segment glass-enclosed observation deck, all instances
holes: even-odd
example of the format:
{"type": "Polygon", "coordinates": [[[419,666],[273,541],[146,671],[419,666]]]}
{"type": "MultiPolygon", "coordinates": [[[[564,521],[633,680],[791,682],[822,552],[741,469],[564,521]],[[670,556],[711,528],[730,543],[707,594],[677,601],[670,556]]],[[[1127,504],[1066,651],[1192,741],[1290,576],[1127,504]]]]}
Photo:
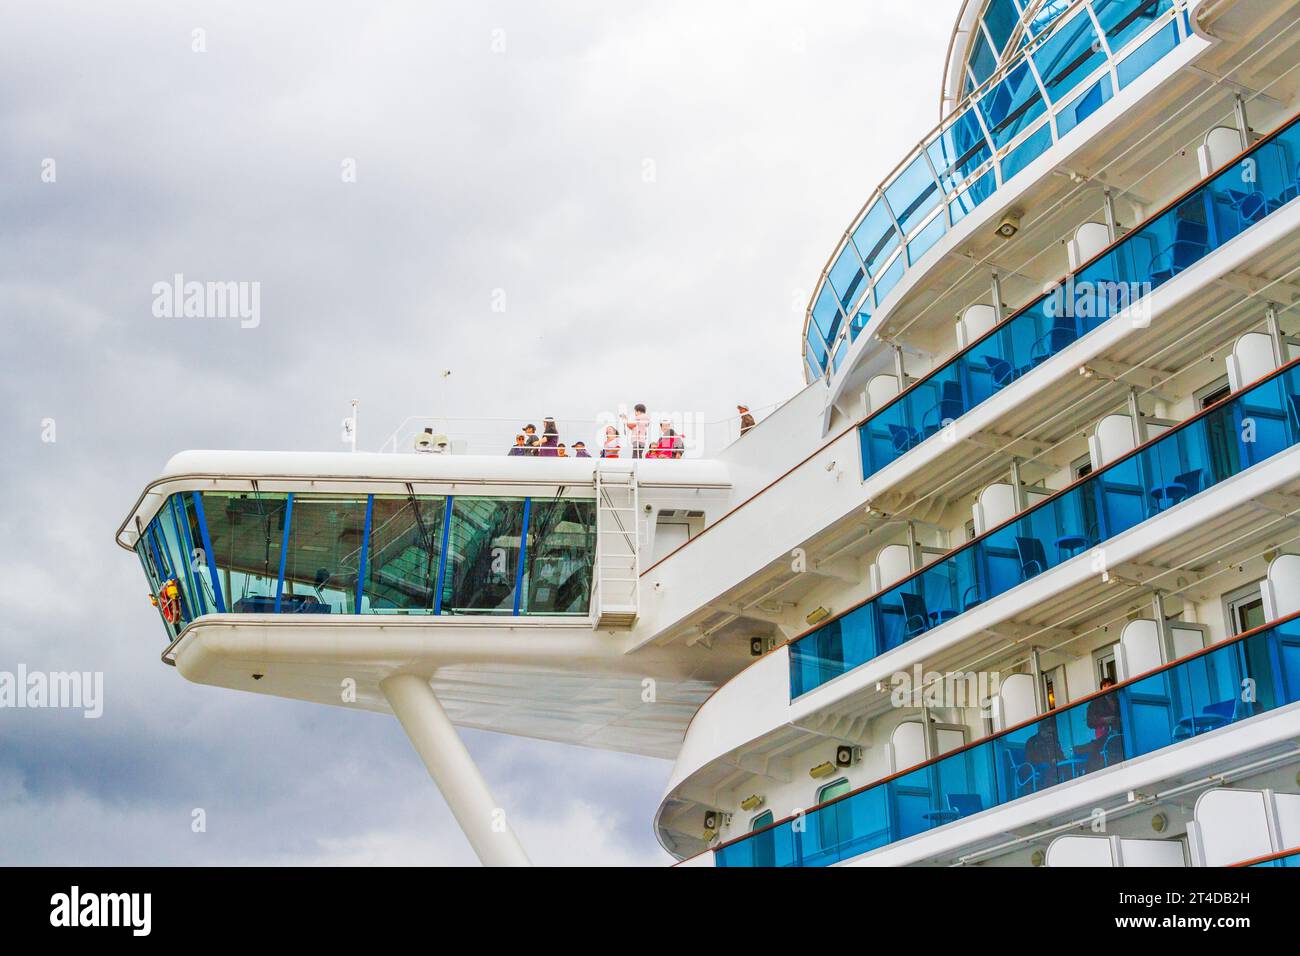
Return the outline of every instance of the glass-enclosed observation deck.
{"type": "Polygon", "coordinates": [[[589,614],[595,551],[596,514],[595,499],[574,497],[504,497],[191,491],[171,494],[141,532],[134,545],[171,638],[203,614],[503,615],[583,616],[589,614]]]}
{"type": "Polygon", "coordinates": [[[849,348],[906,274],[953,228],[1025,168],[1190,36],[1185,0],[1077,0],[1073,1],[992,0],[983,14],[978,35],[964,68],[966,96],[924,140],[901,162],[855,218],[832,255],[811,298],[804,329],[804,363],[806,379],[811,383],[837,371],[849,348]]]}

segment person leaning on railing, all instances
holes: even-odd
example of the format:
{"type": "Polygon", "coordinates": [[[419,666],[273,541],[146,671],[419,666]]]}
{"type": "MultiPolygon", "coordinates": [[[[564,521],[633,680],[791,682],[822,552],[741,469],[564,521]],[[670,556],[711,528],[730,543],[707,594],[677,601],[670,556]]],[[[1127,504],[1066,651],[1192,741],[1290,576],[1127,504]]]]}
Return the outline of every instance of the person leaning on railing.
{"type": "Polygon", "coordinates": [[[604,442],[601,451],[601,458],[619,458],[621,449],[621,441],[618,429],[612,425],[608,425],[605,429],[604,442]]]}

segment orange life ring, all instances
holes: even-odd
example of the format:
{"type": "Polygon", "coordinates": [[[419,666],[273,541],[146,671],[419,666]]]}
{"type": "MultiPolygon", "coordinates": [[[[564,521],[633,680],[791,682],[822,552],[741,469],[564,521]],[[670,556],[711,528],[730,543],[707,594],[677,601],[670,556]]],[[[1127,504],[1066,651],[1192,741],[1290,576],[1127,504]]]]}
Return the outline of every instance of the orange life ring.
{"type": "Polygon", "coordinates": [[[180,618],[179,588],[174,578],[164,583],[160,589],[157,603],[166,621],[171,624],[177,623],[180,618]]]}

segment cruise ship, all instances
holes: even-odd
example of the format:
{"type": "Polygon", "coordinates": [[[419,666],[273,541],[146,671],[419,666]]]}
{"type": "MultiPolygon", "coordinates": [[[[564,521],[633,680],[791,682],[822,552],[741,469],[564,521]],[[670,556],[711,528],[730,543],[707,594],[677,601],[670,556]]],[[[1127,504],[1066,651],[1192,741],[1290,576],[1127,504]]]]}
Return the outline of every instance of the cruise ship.
{"type": "MultiPolygon", "coordinates": [[[[488,445],[457,424],[415,422],[379,452],[180,451],[144,487],[115,536],[141,563],[166,638],[160,658],[190,682],[395,715],[484,865],[525,865],[530,858],[457,731],[463,727],[668,759],[673,766],[650,827],[681,867],[1300,866],[1300,0],[965,0],[945,51],[914,51],[942,77],[937,119],[833,239],[800,333],[804,387],[777,407],[721,425],[685,430],[685,451],[659,443],[659,419],[613,423],[615,456],[557,456],[552,445],[506,456],[513,430],[488,445]]],[[[600,453],[603,428],[587,422],[588,446],[600,453]]]]}

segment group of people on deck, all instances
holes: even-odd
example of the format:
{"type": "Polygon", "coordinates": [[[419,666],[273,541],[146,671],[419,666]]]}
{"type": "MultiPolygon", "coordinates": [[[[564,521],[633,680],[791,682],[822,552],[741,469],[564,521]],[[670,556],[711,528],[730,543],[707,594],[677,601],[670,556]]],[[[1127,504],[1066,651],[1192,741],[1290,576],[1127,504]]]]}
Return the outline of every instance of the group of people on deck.
{"type": "Polygon", "coordinates": [[[554,418],[549,416],[543,419],[543,430],[541,435],[537,434],[536,426],[532,424],[525,425],[520,433],[516,435],[515,443],[508,452],[509,456],[568,457],[591,458],[584,441],[578,441],[573,444],[572,455],[566,445],[559,441],[558,429],[554,418]]]}
{"type": "MultiPolygon", "coordinates": [[[[632,415],[619,415],[623,430],[613,425],[606,426],[599,458],[619,458],[624,455],[623,433],[626,432],[629,456],[635,459],[681,459],[685,451],[685,438],[675,430],[670,420],[664,419],[659,424],[659,435],[651,442],[651,420],[644,403],[636,403],[632,415]]],[[[592,458],[583,440],[574,442],[571,450],[561,441],[555,419],[549,416],[543,419],[543,429],[540,436],[534,424],[525,425],[507,454],[511,456],[562,457],[592,458]]],[[[742,435],[755,426],[754,419],[745,405],[739,405],[742,435]]]]}

